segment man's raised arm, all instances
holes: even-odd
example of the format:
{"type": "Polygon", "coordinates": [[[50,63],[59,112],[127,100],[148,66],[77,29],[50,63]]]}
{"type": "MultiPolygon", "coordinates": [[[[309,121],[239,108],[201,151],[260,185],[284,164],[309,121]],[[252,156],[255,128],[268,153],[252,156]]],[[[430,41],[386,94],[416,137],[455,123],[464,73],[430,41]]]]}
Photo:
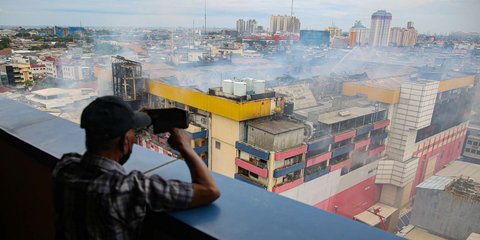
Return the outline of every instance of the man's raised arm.
{"type": "Polygon", "coordinates": [[[192,207],[204,205],[211,203],[220,197],[220,192],[210,172],[200,157],[193,151],[191,144],[191,136],[186,131],[179,129],[174,129],[170,131],[171,135],[168,141],[171,146],[179,151],[184,158],[187,165],[190,171],[194,192],[192,201],[190,205],[192,207]]]}

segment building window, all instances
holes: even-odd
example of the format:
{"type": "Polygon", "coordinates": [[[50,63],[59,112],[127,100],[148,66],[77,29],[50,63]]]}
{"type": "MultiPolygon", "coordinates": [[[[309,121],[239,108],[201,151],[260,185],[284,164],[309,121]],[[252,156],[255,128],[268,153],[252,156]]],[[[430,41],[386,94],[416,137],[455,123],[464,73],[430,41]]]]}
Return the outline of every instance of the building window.
{"type": "Polygon", "coordinates": [[[215,141],[215,148],[217,149],[221,149],[221,143],[219,141],[215,141]]]}
{"type": "Polygon", "coordinates": [[[470,148],[467,148],[464,150],[468,153],[470,153],[471,152],[470,148]]]}
{"type": "MultiPolygon", "coordinates": [[[[479,155],[480,155],[480,150],[476,150],[476,154],[479,155]]],[[[472,150],[472,152],[473,152],[473,151],[472,150]]]]}
{"type": "Polygon", "coordinates": [[[478,142],[473,142],[473,146],[478,146],[478,142]]]}

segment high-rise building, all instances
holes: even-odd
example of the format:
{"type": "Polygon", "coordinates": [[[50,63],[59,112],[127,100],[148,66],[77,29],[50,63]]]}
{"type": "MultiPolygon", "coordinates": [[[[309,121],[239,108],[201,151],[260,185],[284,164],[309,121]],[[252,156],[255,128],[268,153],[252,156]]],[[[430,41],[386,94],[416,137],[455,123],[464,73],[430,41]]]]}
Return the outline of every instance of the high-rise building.
{"type": "Polygon", "coordinates": [[[239,34],[241,34],[245,32],[246,28],[245,21],[242,19],[238,19],[236,23],[236,29],[239,34]]]}
{"type": "Polygon", "coordinates": [[[408,22],[407,27],[408,28],[393,27],[390,29],[389,40],[388,42],[390,46],[412,47],[416,44],[418,32],[417,31],[413,26],[413,22],[408,22]]]}
{"type": "Polygon", "coordinates": [[[350,47],[367,45],[368,41],[368,37],[369,29],[364,26],[360,21],[356,21],[354,25],[350,30],[349,35],[349,45],[350,47]]]}
{"type": "Polygon", "coordinates": [[[412,47],[416,45],[418,33],[416,29],[412,27],[412,28],[403,29],[402,40],[400,45],[406,47],[412,47]]]}
{"type": "Polygon", "coordinates": [[[388,44],[388,40],[390,25],[392,18],[392,14],[384,10],[379,10],[372,15],[371,20],[370,36],[369,41],[369,45],[374,47],[379,46],[387,46],[388,44]]]}
{"type": "Polygon", "coordinates": [[[330,38],[333,39],[335,37],[341,37],[342,35],[342,31],[339,27],[333,26],[331,26],[327,28],[326,31],[330,32],[330,38]]]}
{"type": "Polygon", "coordinates": [[[281,33],[299,33],[300,29],[300,20],[297,18],[293,16],[289,16],[285,15],[284,16],[278,15],[276,16],[272,15],[271,18],[270,25],[270,29],[269,31],[274,34],[278,32],[281,33]]]}
{"type": "Polygon", "coordinates": [[[389,40],[388,42],[390,46],[400,46],[401,40],[402,42],[403,31],[401,27],[392,27],[391,29],[390,27],[389,40]]]}
{"type": "Polygon", "coordinates": [[[256,27],[257,27],[257,23],[255,19],[249,19],[246,24],[246,28],[245,31],[251,34],[254,33],[255,33],[256,27]]]}

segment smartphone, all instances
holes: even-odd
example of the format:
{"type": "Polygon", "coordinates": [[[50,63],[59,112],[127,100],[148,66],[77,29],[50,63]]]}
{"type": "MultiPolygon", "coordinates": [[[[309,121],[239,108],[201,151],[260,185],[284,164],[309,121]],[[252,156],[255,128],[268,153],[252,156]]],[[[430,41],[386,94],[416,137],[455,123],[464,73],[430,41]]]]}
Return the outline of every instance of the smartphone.
{"type": "Polygon", "coordinates": [[[156,134],[166,132],[174,128],[180,128],[184,129],[188,128],[189,124],[189,115],[187,111],[181,109],[175,108],[168,108],[164,109],[150,109],[145,112],[151,117],[153,128],[153,132],[156,134]]]}

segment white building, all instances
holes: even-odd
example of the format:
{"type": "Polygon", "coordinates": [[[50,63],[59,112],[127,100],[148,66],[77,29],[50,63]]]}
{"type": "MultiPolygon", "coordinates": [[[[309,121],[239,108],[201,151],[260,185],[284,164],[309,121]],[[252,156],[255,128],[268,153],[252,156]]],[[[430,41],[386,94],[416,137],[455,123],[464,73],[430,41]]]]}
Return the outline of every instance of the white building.
{"type": "Polygon", "coordinates": [[[384,10],[379,10],[372,15],[371,20],[370,36],[369,41],[370,46],[387,46],[388,42],[389,33],[390,25],[392,18],[392,17],[391,13],[387,12],[384,10]]]}
{"type": "Polygon", "coordinates": [[[239,34],[240,34],[244,33],[246,28],[245,21],[242,19],[238,19],[236,23],[236,29],[239,34]]]}
{"type": "Polygon", "coordinates": [[[275,16],[271,15],[270,28],[270,32],[275,34],[276,33],[299,33],[300,31],[300,20],[297,18],[293,16],[289,16],[285,15],[283,16],[279,15],[275,16]]]}
{"type": "Polygon", "coordinates": [[[349,36],[349,42],[350,46],[362,46],[368,44],[369,30],[369,29],[364,26],[360,21],[356,21],[354,26],[350,29],[349,36]]]}
{"type": "Polygon", "coordinates": [[[63,78],[66,80],[72,80],[76,81],[81,80],[88,79],[92,76],[92,71],[90,67],[84,66],[83,66],[62,65],[63,78]]]}
{"type": "Polygon", "coordinates": [[[57,77],[57,72],[55,64],[53,61],[44,61],[43,63],[45,66],[45,71],[46,75],[54,77],[57,77]]]}

